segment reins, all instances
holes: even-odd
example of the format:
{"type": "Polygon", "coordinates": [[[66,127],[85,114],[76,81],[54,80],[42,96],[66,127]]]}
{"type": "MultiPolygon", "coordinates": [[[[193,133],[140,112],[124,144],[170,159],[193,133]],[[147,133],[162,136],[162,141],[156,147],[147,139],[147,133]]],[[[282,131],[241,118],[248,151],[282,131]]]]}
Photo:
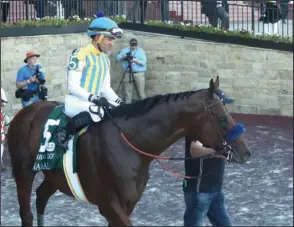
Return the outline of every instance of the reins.
{"type": "MultiPolygon", "coordinates": [[[[108,109],[103,106],[104,107],[102,107],[104,111],[118,130],[122,138],[127,144],[129,146],[138,153],[144,156],[149,157],[155,159],[160,164],[161,168],[170,173],[178,177],[188,179],[197,179],[210,174],[216,170],[210,172],[205,174],[202,174],[198,176],[186,176],[182,174],[173,171],[164,166],[159,160],[176,160],[174,161],[182,160],[203,159],[211,158],[216,156],[217,155],[227,155],[227,161],[231,160],[232,156],[232,150],[231,146],[227,145],[223,139],[223,144],[224,148],[221,150],[216,151],[207,155],[199,157],[190,157],[180,158],[176,157],[160,156],[151,154],[143,151],[137,148],[129,142],[129,141],[123,133],[121,129],[114,120],[110,114],[108,110],[108,109]]],[[[203,95],[203,99],[205,100],[205,120],[207,114],[206,109],[209,109],[209,113],[212,118],[214,117],[211,115],[210,108],[218,104],[218,103],[211,105],[207,106],[207,102],[203,95]]]]}

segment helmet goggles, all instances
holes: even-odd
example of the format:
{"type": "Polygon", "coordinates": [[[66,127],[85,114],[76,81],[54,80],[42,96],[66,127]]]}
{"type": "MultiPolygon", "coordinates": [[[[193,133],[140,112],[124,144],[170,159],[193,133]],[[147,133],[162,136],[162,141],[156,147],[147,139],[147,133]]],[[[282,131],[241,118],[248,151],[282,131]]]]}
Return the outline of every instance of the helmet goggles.
{"type": "Polygon", "coordinates": [[[106,37],[121,38],[123,33],[123,30],[119,28],[113,28],[109,30],[106,30],[102,28],[92,27],[93,28],[88,28],[88,30],[93,32],[93,31],[97,33],[95,34],[100,34],[105,36],[106,37]]]}

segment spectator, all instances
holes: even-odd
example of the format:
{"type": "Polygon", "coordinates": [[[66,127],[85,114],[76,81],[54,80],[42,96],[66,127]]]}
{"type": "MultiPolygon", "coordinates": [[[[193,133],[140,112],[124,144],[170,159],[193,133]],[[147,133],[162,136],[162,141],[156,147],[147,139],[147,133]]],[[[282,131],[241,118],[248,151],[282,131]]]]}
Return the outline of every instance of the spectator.
{"type": "Polygon", "coordinates": [[[147,4],[147,0],[143,0],[139,1],[136,0],[131,2],[131,8],[127,13],[127,18],[131,21],[133,21],[133,23],[137,23],[139,20],[139,16],[140,14],[140,19],[141,23],[145,23],[144,22],[146,15],[147,4]],[[140,9],[139,11],[139,7],[140,5],[140,9]]]}
{"type": "Polygon", "coordinates": [[[280,9],[280,4],[276,1],[265,1],[265,5],[263,10],[264,12],[264,14],[259,20],[267,24],[269,23],[274,24],[278,22],[282,17],[280,9]]]}
{"type": "Polygon", "coordinates": [[[146,16],[147,2],[147,0],[144,0],[140,1],[140,20],[142,24],[144,23],[146,16]]]}
{"type": "Polygon", "coordinates": [[[47,4],[47,0],[41,0],[35,0],[35,5],[36,13],[37,13],[36,17],[41,19],[44,18],[45,14],[45,1],[46,1],[46,5],[47,4]]]}
{"type": "Polygon", "coordinates": [[[260,1],[260,16],[259,21],[263,21],[264,17],[265,17],[265,13],[266,7],[265,0],[261,0],[263,1],[260,1]]]}
{"type": "Polygon", "coordinates": [[[21,98],[21,102],[23,107],[27,106],[42,99],[46,96],[44,93],[46,90],[43,86],[39,87],[45,83],[45,76],[44,71],[41,65],[37,63],[37,57],[40,57],[40,55],[33,52],[28,52],[24,61],[27,64],[19,69],[17,73],[16,84],[17,89],[18,87],[17,96],[19,98],[21,98]]]}
{"type": "Polygon", "coordinates": [[[287,18],[288,20],[289,5],[290,0],[280,0],[280,6],[282,21],[284,23],[286,23],[287,18]]]}
{"type": "Polygon", "coordinates": [[[65,19],[67,19],[72,16],[72,14],[71,12],[73,8],[75,10],[75,14],[79,16],[80,18],[84,18],[85,16],[85,10],[83,8],[83,4],[82,0],[62,0],[63,2],[64,9],[65,19]]]}
{"type": "MultiPolygon", "coordinates": [[[[134,75],[134,79],[138,89],[139,96],[140,99],[144,99],[146,97],[145,92],[145,74],[146,70],[147,60],[144,50],[142,48],[138,47],[138,41],[134,38],[133,37],[130,41],[130,47],[125,48],[121,50],[119,54],[117,55],[116,60],[121,61],[122,67],[124,71],[126,71],[129,64],[129,63],[126,59],[127,53],[132,54],[130,55],[134,58],[130,61],[134,75]]],[[[132,99],[133,84],[129,82],[129,77],[128,79],[126,75],[126,80],[124,84],[125,92],[126,93],[125,102],[127,104],[131,103],[132,99]]]]}
{"type": "Polygon", "coordinates": [[[160,0],[160,4],[161,16],[162,21],[165,22],[169,21],[169,0],[160,0]]]}
{"type": "Polygon", "coordinates": [[[202,0],[201,3],[202,8],[201,9],[201,13],[206,15],[208,17],[209,21],[209,22],[213,27],[217,27],[218,25],[218,18],[220,18],[221,22],[221,28],[227,30],[229,29],[229,6],[227,2],[227,0],[217,1],[219,0],[213,0],[209,1],[205,0],[202,0]]]}
{"type": "Polygon", "coordinates": [[[261,21],[265,23],[275,23],[279,21],[281,18],[283,23],[286,23],[286,19],[288,18],[289,5],[289,0],[280,0],[276,1],[264,0],[260,2],[261,9],[260,10],[261,18],[260,16],[259,21],[261,21]]]}
{"type": "Polygon", "coordinates": [[[10,5],[9,1],[5,0],[1,0],[1,16],[2,14],[1,19],[2,22],[7,22],[8,15],[9,11],[10,5]]]}
{"type": "MultiPolygon", "coordinates": [[[[184,198],[186,206],[184,217],[184,226],[202,226],[205,216],[207,215],[210,221],[213,226],[232,226],[230,218],[225,208],[224,201],[224,195],[222,191],[222,187],[226,161],[224,156],[220,155],[212,158],[200,159],[189,159],[185,160],[185,170],[187,176],[201,176],[196,179],[184,179],[183,184],[184,198]]],[[[208,154],[214,152],[214,150],[210,148],[206,148],[199,142],[195,136],[185,138],[185,157],[197,156],[197,154],[208,154]]],[[[223,90],[218,89],[217,93],[224,105],[226,104],[230,104],[234,101],[226,97],[222,91],[223,90]]]]}

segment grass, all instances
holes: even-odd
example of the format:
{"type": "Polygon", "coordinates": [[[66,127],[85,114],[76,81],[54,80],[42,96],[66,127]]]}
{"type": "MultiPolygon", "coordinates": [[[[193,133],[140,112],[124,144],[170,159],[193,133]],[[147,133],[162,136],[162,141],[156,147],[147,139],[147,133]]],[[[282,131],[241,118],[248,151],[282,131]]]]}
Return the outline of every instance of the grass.
{"type": "MultiPolygon", "coordinates": [[[[245,30],[241,31],[225,31],[221,29],[217,29],[211,26],[201,25],[192,25],[180,23],[181,24],[165,23],[159,21],[149,20],[151,21],[146,21],[146,25],[150,25],[154,26],[172,28],[184,31],[188,31],[203,32],[210,34],[216,34],[226,36],[232,36],[241,37],[249,39],[270,40],[279,43],[293,43],[293,38],[288,36],[284,37],[276,35],[269,35],[263,34],[259,35],[253,34],[245,30]]],[[[1,28],[27,27],[33,27],[56,26],[61,27],[65,26],[79,24],[89,24],[94,18],[87,18],[81,19],[77,16],[74,16],[68,19],[52,18],[48,17],[41,20],[30,20],[18,21],[14,23],[1,23],[1,28]]],[[[111,18],[118,23],[123,23],[128,21],[123,17],[116,16],[111,18]]]]}

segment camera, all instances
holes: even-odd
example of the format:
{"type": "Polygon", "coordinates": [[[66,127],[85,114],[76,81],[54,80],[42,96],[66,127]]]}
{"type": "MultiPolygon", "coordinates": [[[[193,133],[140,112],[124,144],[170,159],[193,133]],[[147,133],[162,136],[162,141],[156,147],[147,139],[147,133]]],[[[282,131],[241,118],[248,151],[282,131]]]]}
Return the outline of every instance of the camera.
{"type": "Polygon", "coordinates": [[[125,56],[124,60],[129,62],[133,60],[134,57],[133,56],[131,53],[132,52],[128,52],[127,54],[126,52],[126,58],[125,56]]]}
{"type": "Polygon", "coordinates": [[[45,80],[45,79],[40,78],[40,72],[39,67],[37,67],[36,72],[33,76],[37,76],[36,77],[38,80],[40,84],[40,85],[44,85],[46,81],[45,80]]]}

